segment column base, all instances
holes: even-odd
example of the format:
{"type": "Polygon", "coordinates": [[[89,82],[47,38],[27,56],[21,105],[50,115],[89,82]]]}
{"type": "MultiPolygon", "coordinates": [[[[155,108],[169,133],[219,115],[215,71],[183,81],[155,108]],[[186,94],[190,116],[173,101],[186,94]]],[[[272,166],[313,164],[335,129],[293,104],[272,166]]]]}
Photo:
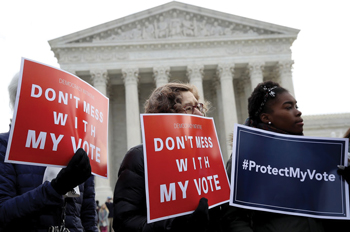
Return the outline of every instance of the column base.
{"type": "Polygon", "coordinates": [[[98,200],[100,205],[100,206],[106,202],[107,201],[107,197],[112,197],[113,199],[113,192],[109,184],[109,180],[105,179],[103,179],[100,177],[95,177],[95,200],[98,200]]]}

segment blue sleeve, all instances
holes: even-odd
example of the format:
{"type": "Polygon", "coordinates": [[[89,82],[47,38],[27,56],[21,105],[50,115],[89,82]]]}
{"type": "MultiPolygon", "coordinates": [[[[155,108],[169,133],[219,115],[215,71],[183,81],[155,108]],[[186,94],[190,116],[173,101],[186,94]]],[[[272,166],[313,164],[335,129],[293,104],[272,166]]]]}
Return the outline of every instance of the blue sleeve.
{"type": "Polygon", "coordinates": [[[39,211],[43,208],[47,206],[60,206],[63,201],[62,196],[60,195],[54,190],[49,182],[45,182],[44,184],[40,185],[33,189],[24,193],[21,195],[17,195],[17,191],[16,186],[18,185],[17,180],[16,170],[14,165],[10,163],[5,163],[4,161],[6,150],[6,145],[3,140],[0,144],[0,225],[5,226],[9,223],[17,220],[15,219],[23,218],[35,212],[39,211]]]}
{"type": "Polygon", "coordinates": [[[88,180],[84,183],[84,187],[83,200],[81,214],[81,218],[84,229],[87,232],[98,232],[97,223],[97,218],[96,207],[95,196],[94,181],[94,177],[95,176],[91,175],[88,180]]]}

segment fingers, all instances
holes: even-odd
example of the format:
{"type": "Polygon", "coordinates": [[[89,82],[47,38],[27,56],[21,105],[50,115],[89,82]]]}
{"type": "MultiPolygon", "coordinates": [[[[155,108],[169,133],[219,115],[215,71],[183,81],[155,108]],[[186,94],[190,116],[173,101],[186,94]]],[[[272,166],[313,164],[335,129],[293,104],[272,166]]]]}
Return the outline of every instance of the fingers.
{"type": "Polygon", "coordinates": [[[338,165],[338,168],[337,173],[340,175],[349,183],[350,179],[350,167],[346,167],[342,165],[338,165]]]}
{"type": "Polygon", "coordinates": [[[81,178],[84,182],[91,174],[91,167],[89,158],[84,150],[85,149],[79,148],[75,153],[66,167],[67,171],[73,175],[77,176],[77,178],[81,178]]]}
{"type": "Polygon", "coordinates": [[[88,162],[89,164],[89,160],[86,152],[81,148],[79,148],[75,153],[72,158],[70,162],[68,162],[77,167],[79,166],[83,166],[87,165],[88,162]]]}
{"type": "Polygon", "coordinates": [[[86,152],[81,148],[79,148],[75,153],[69,162],[67,166],[67,167],[70,166],[75,166],[79,164],[82,160],[83,158],[84,160],[84,155],[86,155],[86,152]]]}

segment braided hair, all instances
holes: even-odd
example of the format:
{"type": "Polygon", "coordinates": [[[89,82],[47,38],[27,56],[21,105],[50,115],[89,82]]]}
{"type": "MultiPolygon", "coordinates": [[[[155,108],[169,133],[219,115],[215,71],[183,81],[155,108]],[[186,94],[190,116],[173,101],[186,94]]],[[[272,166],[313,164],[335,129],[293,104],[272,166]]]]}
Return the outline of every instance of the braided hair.
{"type": "Polygon", "coordinates": [[[263,113],[271,113],[271,109],[270,106],[276,101],[276,97],[280,94],[288,91],[277,83],[270,81],[266,81],[257,85],[248,99],[248,108],[249,118],[254,121],[254,122],[259,123],[261,122],[260,115],[263,113]]]}

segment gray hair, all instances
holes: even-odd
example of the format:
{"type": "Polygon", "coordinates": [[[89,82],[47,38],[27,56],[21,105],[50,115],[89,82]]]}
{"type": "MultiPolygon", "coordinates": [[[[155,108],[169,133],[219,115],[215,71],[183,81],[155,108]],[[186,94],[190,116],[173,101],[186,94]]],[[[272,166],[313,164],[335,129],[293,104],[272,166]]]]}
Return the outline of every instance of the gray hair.
{"type": "Polygon", "coordinates": [[[14,109],[15,105],[16,98],[17,92],[18,83],[19,77],[19,73],[16,73],[13,77],[8,87],[9,96],[10,102],[10,106],[12,110],[14,109]]]}

